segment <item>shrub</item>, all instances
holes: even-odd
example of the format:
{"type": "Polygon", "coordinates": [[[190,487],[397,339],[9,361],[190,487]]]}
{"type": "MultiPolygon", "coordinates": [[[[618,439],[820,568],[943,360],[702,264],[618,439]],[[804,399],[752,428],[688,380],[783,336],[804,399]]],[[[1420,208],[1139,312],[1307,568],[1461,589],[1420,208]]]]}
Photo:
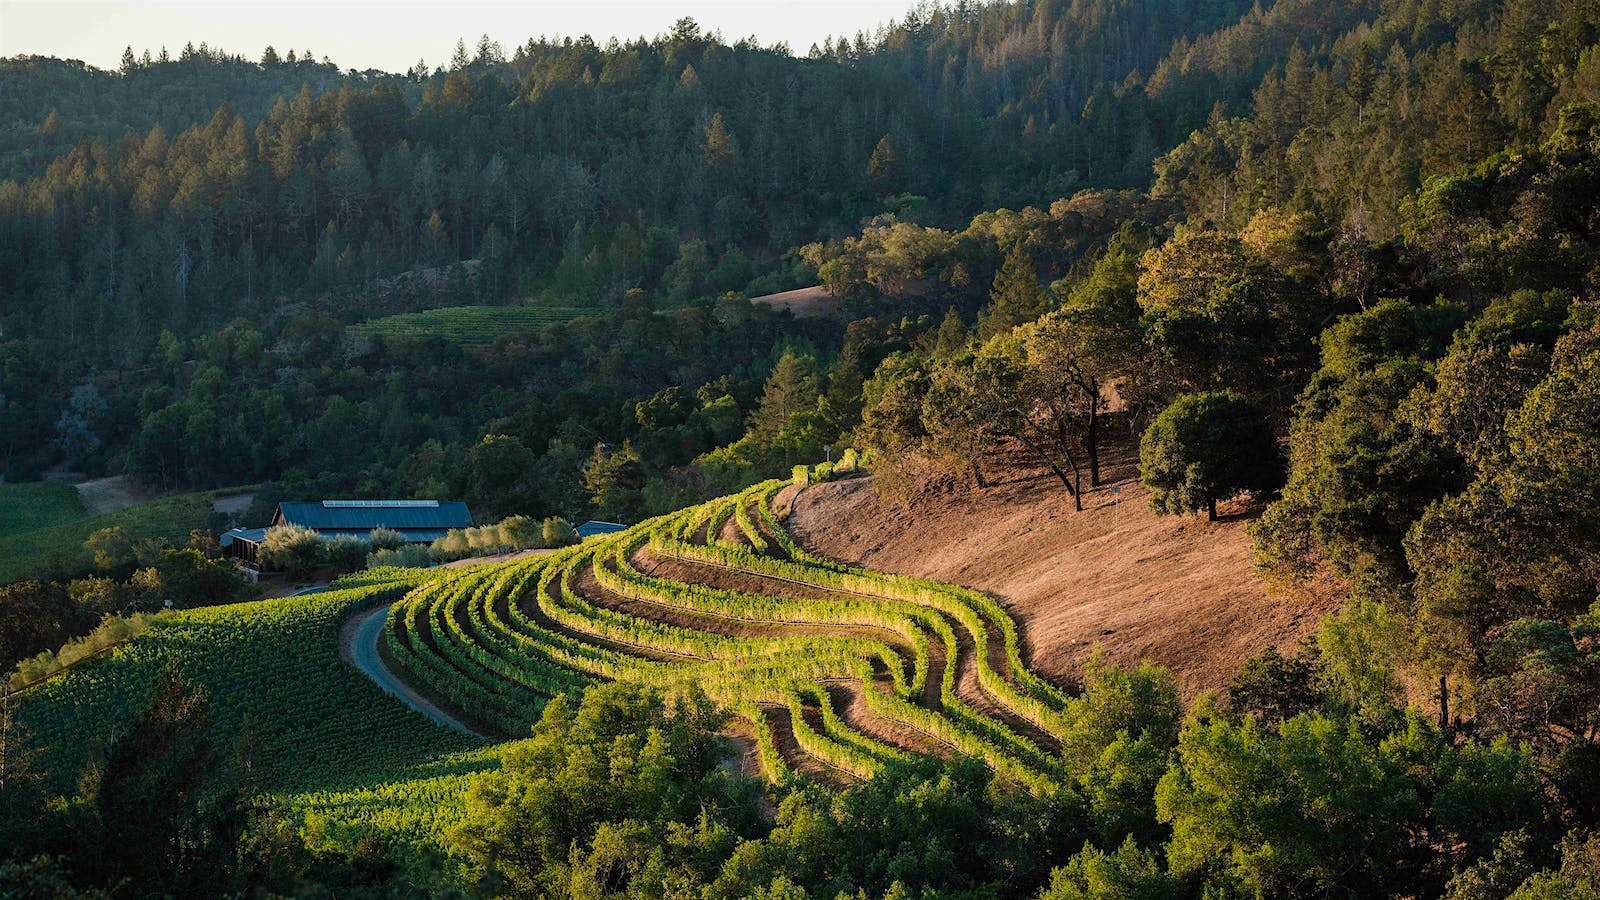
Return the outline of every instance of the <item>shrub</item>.
{"type": "Polygon", "coordinates": [[[578,537],[574,527],[565,518],[555,517],[549,517],[544,520],[541,526],[544,547],[558,547],[567,546],[578,542],[578,537]]]}
{"type": "Polygon", "coordinates": [[[853,448],[846,448],[834,468],[835,473],[848,473],[857,471],[860,466],[860,460],[857,450],[853,448]]]}
{"type": "Polygon", "coordinates": [[[171,599],[177,607],[195,607],[231,602],[239,597],[245,585],[237,570],[226,560],[208,557],[199,549],[185,548],[162,550],[158,556],[154,567],[163,588],[161,600],[171,599]]]}
{"type": "Polygon", "coordinates": [[[265,534],[262,547],[262,561],[266,568],[295,573],[304,572],[322,563],[323,540],[316,532],[303,526],[287,524],[268,529],[265,534]]]}
{"type": "Polygon", "coordinates": [[[366,560],[368,568],[392,567],[403,568],[424,568],[433,564],[434,558],[428,547],[418,544],[406,544],[401,547],[377,550],[368,555],[366,560]]]}
{"type": "Polygon", "coordinates": [[[69,641],[56,651],[44,651],[19,663],[7,683],[8,689],[15,690],[42,680],[78,662],[141,634],[154,617],[148,614],[137,613],[128,617],[108,616],[89,635],[69,641]]]}
{"type": "Polygon", "coordinates": [[[512,549],[525,549],[544,545],[542,528],[539,523],[527,517],[518,515],[506,518],[499,523],[498,528],[502,544],[512,549]]]}
{"type": "Polygon", "coordinates": [[[484,555],[502,550],[504,546],[499,528],[495,526],[483,526],[467,529],[465,532],[472,555],[484,555]]]}
{"type": "Polygon", "coordinates": [[[451,529],[445,536],[435,540],[431,546],[432,553],[437,559],[448,560],[462,558],[470,553],[470,543],[465,530],[461,529],[451,529]]]}
{"type": "MultiPolygon", "coordinates": [[[[352,536],[339,536],[324,541],[323,554],[326,563],[340,573],[353,572],[363,567],[373,547],[368,541],[352,536]]],[[[402,538],[401,546],[405,545],[402,538]]]]}
{"type": "Polygon", "coordinates": [[[373,551],[397,549],[407,545],[407,539],[397,531],[381,526],[372,530],[367,540],[373,551]]]}

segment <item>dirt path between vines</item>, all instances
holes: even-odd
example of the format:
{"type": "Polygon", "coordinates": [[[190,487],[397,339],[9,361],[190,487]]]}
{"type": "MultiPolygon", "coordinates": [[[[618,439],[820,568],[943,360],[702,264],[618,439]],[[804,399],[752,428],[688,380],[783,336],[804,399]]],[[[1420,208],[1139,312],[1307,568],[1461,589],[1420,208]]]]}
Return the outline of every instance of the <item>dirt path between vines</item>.
{"type": "Polygon", "coordinates": [[[397,677],[382,660],[378,647],[387,613],[394,603],[388,603],[353,615],[342,624],[340,635],[340,652],[345,660],[371,679],[388,694],[395,697],[412,709],[437,723],[461,732],[481,737],[489,737],[448,714],[397,677]]]}

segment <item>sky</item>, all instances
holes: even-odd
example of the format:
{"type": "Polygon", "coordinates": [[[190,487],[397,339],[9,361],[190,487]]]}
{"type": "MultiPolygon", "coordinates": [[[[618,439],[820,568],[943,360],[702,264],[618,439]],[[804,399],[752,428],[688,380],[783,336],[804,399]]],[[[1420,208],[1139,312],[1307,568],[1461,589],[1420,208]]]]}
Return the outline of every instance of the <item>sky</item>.
{"type": "Polygon", "coordinates": [[[447,62],[458,37],[472,49],[482,33],[501,43],[508,53],[534,35],[592,35],[601,43],[612,36],[626,39],[659,34],[685,15],[694,18],[705,31],[720,30],[728,42],[754,34],[764,46],[783,40],[799,55],[829,35],[852,35],[902,15],[915,0],[523,0],[141,0],[0,0],[0,57],[31,54],[77,59],[102,68],[117,68],[125,46],[156,55],[163,44],[175,55],[188,40],[256,59],[269,43],[284,55],[290,48],[329,57],[342,68],[404,71],[423,58],[431,68],[447,62]]]}

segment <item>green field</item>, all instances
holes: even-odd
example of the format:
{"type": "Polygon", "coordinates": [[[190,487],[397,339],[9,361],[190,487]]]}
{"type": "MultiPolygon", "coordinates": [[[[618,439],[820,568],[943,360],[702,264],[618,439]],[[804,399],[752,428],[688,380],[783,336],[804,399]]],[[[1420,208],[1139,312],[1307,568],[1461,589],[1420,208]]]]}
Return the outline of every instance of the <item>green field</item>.
{"type": "Polygon", "coordinates": [[[493,343],[498,337],[518,331],[536,332],[548,326],[564,323],[581,316],[597,314],[595,310],[576,307],[512,306],[465,306],[428,310],[385,317],[349,326],[350,333],[373,337],[404,336],[421,338],[434,337],[464,345],[481,345],[493,343]]]}
{"type": "MultiPolygon", "coordinates": [[[[190,530],[204,527],[215,497],[239,493],[247,488],[232,488],[166,497],[97,516],[85,516],[80,506],[72,516],[59,516],[53,524],[23,532],[0,527],[0,584],[28,578],[53,561],[75,559],[89,535],[98,529],[121,526],[131,539],[156,538],[180,545],[187,541],[190,530]]],[[[7,494],[16,489],[32,489],[40,486],[27,484],[0,486],[0,511],[5,509],[7,494]]],[[[71,502],[77,504],[75,490],[71,502]]],[[[0,519],[8,525],[11,519],[0,519]]],[[[62,508],[58,500],[56,510],[62,508]]]]}
{"type": "Polygon", "coordinates": [[[217,739],[228,744],[249,732],[259,750],[252,756],[264,770],[264,788],[315,823],[331,841],[353,834],[380,834],[398,848],[436,845],[442,830],[456,819],[462,790],[473,773],[497,765],[497,751],[480,740],[432,723],[385,693],[339,656],[340,621],[361,607],[400,596],[423,576],[417,569],[365,574],[346,589],[313,595],[183,611],[159,617],[143,635],[113,653],[24,693],[20,717],[44,754],[38,762],[62,790],[68,790],[89,759],[93,744],[130,720],[169,658],[178,660],[185,676],[206,690],[217,739]]]}
{"type": "Polygon", "coordinates": [[[85,513],[74,486],[57,482],[42,481],[19,484],[0,484],[0,540],[16,535],[48,528],[84,517],[85,513]]]}

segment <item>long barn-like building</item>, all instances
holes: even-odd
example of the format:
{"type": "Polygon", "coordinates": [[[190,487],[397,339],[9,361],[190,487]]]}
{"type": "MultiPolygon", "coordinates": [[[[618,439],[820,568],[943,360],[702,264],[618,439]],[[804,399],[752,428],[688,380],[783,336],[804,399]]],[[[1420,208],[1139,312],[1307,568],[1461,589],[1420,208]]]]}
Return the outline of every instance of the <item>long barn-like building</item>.
{"type": "Polygon", "coordinates": [[[433,500],[323,500],[319,502],[285,502],[279,504],[269,525],[256,528],[234,528],[220,536],[219,542],[227,556],[237,564],[253,573],[261,572],[261,546],[268,528],[289,524],[303,526],[327,538],[346,536],[365,538],[376,528],[385,528],[398,532],[410,543],[430,543],[454,529],[473,527],[473,521],[465,503],[433,500]]]}

